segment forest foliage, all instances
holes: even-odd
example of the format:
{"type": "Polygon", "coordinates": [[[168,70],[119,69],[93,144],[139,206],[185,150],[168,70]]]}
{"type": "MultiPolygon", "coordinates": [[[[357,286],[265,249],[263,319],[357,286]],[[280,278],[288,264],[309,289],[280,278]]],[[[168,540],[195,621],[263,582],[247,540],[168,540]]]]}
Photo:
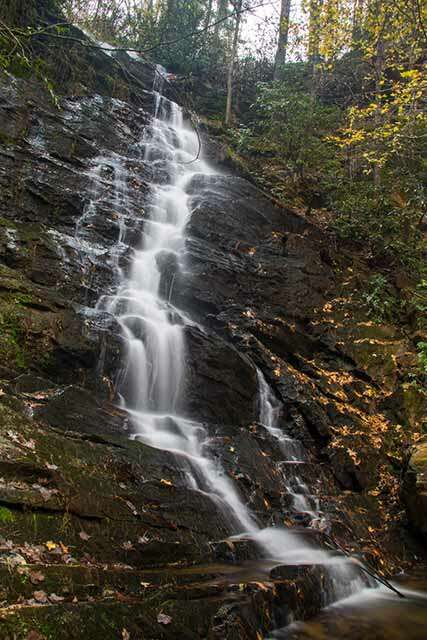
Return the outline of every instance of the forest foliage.
{"type": "Polygon", "coordinates": [[[340,238],[358,242],[374,265],[387,280],[389,270],[404,270],[413,283],[413,290],[426,279],[426,149],[427,135],[425,54],[427,35],[427,6],[419,0],[213,0],[6,0],[0,9],[0,66],[7,70],[39,73],[51,90],[50,80],[42,59],[31,48],[35,41],[47,41],[55,27],[62,34],[67,21],[84,27],[102,41],[138,49],[146,60],[162,64],[181,79],[179,85],[187,89],[200,113],[205,113],[234,152],[249,162],[254,178],[277,198],[289,202],[290,198],[310,211],[316,208],[328,210],[330,223],[340,238]],[[245,35],[245,20],[260,11],[264,16],[250,36],[245,35]],[[52,15],[61,16],[59,28],[55,25],[52,15]]]}

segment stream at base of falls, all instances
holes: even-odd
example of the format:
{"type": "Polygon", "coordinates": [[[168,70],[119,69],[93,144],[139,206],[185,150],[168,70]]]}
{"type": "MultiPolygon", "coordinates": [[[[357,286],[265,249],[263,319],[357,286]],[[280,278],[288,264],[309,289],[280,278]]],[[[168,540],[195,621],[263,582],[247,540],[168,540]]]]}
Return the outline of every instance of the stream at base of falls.
{"type": "Polygon", "coordinates": [[[399,599],[387,589],[364,589],[325,608],[314,618],[306,622],[294,622],[282,629],[277,630],[268,635],[267,640],[422,640],[426,637],[427,623],[427,591],[426,566],[411,576],[402,576],[394,583],[405,597],[399,599]]]}
{"type": "MultiPolygon", "coordinates": [[[[96,159],[92,173],[93,193],[84,215],[89,220],[100,199],[99,188],[104,170],[112,172],[113,197],[120,219],[120,236],[110,259],[117,278],[116,294],[102,296],[97,308],[113,316],[120,326],[126,345],[126,354],[118,385],[122,408],[126,410],[131,420],[133,437],[152,447],[172,453],[177,459],[190,487],[207,495],[219,506],[229,525],[230,540],[247,539],[254,541],[269,567],[277,565],[322,565],[327,574],[322,601],[325,606],[341,599],[378,591],[376,581],[366,576],[357,564],[339,553],[333,553],[307,543],[307,537],[280,527],[262,527],[246,505],[234,483],[216,459],[209,457],[209,433],[203,424],[187,417],[185,410],[185,327],[193,321],[182,311],[171,304],[169,295],[162,295],[162,265],[171,260],[182,274],[189,267],[185,262],[185,228],[191,216],[190,187],[196,177],[202,175],[206,180],[217,173],[201,158],[198,136],[190,124],[186,123],[182,109],[161,94],[162,76],[158,72],[154,89],[154,115],[141,140],[139,149],[129,158],[113,157],[96,159]],[[120,256],[126,254],[126,221],[134,214],[128,209],[126,200],[127,162],[145,164],[151,167],[153,175],[140,243],[132,255],[130,267],[125,274],[120,267],[120,256]]],[[[302,443],[284,433],[279,426],[282,407],[260,370],[257,368],[259,422],[277,442],[283,455],[282,481],[296,511],[304,514],[309,528],[321,534],[328,530],[328,521],[315,496],[316,492],[301,477],[299,470],[308,457],[302,443]]],[[[84,254],[85,244],[78,224],[75,238],[84,254]]]]}

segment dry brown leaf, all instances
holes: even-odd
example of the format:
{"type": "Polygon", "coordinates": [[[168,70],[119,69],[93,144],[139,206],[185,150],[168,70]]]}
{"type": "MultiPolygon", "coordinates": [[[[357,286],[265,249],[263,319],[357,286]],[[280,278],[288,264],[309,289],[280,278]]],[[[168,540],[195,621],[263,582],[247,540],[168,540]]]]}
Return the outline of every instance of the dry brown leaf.
{"type": "Polygon", "coordinates": [[[33,585],[37,585],[45,580],[45,578],[44,574],[40,571],[32,571],[29,576],[30,581],[33,585]]]}
{"type": "Polygon", "coordinates": [[[82,540],[86,541],[90,539],[92,537],[84,531],[83,530],[79,532],[79,536],[82,540]]]}
{"type": "Polygon", "coordinates": [[[126,500],[125,502],[128,507],[132,512],[134,516],[138,515],[138,512],[136,508],[130,501],[126,500]]]}
{"type": "Polygon", "coordinates": [[[47,596],[45,592],[41,590],[40,590],[33,592],[33,596],[34,598],[37,602],[42,604],[47,603],[47,596]]]}
{"type": "Polygon", "coordinates": [[[166,625],[171,623],[172,622],[172,618],[168,615],[163,613],[164,612],[160,612],[157,617],[157,621],[158,623],[166,625]]]}
{"type": "Polygon", "coordinates": [[[33,629],[32,631],[31,629],[25,637],[25,640],[45,640],[45,636],[42,635],[37,631],[33,629]]]}
{"type": "Polygon", "coordinates": [[[124,550],[129,551],[134,549],[134,547],[131,541],[126,541],[121,544],[123,545],[121,545],[124,550]]]}
{"type": "Polygon", "coordinates": [[[139,536],[137,540],[138,544],[146,544],[150,542],[150,538],[147,531],[141,536],[139,536]]]}
{"type": "Polygon", "coordinates": [[[253,584],[255,584],[257,587],[263,591],[267,591],[269,590],[267,586],[263,583],[255,581],[253,584]]]}
{"type": "Polygon", "coordinates": [[[54,593],[49,594],[49,598],[50,602],[55,604],[56,603],[63,602],[65,598],[54,593]]]}

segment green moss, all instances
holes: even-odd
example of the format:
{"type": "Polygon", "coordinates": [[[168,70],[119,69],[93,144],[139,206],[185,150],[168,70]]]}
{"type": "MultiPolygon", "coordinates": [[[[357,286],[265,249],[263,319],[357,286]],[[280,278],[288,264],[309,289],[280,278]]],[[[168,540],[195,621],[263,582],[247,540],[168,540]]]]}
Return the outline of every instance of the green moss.
{"type": "Polygon", "coordinates": [[[17,225],[11,220],[10,220],[7,218],[0,217],[0,227],[4,227],[14,229],[16,229],[17,225]]]}
{"type": "Polygon", "coordinates": [[[21,323],[21,318],[19,313],[15,311],[13,305],[7,304],[0,308],[0,355],[4,361],[13,364],[20,369],[26,367],[26,359],[22,347],[24,339],[24,332],[21,323]]]}
{"type": "Polygon", "coordinates": [[[5,507],[0,507],[0,522],[3,523],[10,523],[15,521],[15,517],[11,510],[5,507]]]}
{"type": "Polygon", "coordinates": [[[13,137],[10,136],[0,130],[0,144],[2,144],[8,146],[13,144],[16,142],[13,137]]]}

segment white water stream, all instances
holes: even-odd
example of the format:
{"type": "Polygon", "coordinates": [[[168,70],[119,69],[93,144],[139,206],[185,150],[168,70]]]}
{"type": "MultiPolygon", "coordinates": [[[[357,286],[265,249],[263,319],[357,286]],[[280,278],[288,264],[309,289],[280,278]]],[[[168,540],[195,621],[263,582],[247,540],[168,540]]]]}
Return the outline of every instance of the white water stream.
{"type": "MultiPolygon", "coordinates": [[[[181,108],[155,90],[154,116],[141,142],[141,160],[152,168],[154,177],[150,187],[149,205],[145,211],[143,231],[139,248],[134,251],[129,274],[124,276],[119,267],[118,258],[122,253],[128,207],[126,202],[128,173],[123,159],[118,156],[103,157],[93,170],[93,196],[76,230],[76,240],[84,241],[84,226],[95,212],[100,197],[101,167],[111,171],[109,204],[121,211],[119,223],[120,231],[117,245],[111,255],[120,282],[115,296],[103,296],[98,306],[112,314],[120,325],[127,347],[125,367],[120,386],[123,406],[130,416],[134,437],[151,446],[170,452],[178,458],[191,488],[207,494],[221,509],[235,538],[250,538],[260,546],[265,557],[277,564],[327,564],[334,591],[326,596],[325,602],[348,595],[366,585],[355,567],[344,560],[308,545],[298,536],[278,527],[261,528],[225,472],[207,453],[209,436],[203,425],[185,416],[182,400],[185,371],[185,326],[190,320],[161,295],[161,265],[168,256],[173,259],[179,268],[183,268],[185,237],[185,229],[191,214],[187,189],[196,174],[211,175],[215,173],[202,158],[198,159],[199,143],[197,134],[185,121],[181,108]]],[[[299,442],[284,435],[278,426],[281,408],[271,392],[261,372],[258,372],[260,420],[272,437],[279,441],[285,463],[293,470],[284,486],[292,496],[295,510],[307,513],[314,520],[321,520],[317,504],[313,504],[308,489],[296,473],[297,465],[304,461],[305,451],[299,442]]],[[[97,249],[85,246],[86,254],[97,249]]]]}

